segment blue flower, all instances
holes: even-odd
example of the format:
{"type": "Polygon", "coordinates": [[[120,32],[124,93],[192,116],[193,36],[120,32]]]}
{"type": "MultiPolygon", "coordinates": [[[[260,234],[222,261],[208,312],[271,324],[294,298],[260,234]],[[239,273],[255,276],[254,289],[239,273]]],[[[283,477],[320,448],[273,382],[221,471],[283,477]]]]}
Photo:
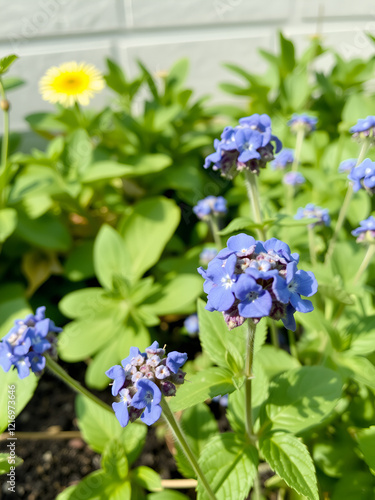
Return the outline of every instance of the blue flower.
{"type": "Polygon", "coordinates": [[[194,212],[198,218],[203,220],[211,216],[225,215],[227,212],[227,204],[226,199],[222,197],[209,196],[199,201],[198,201],[197,205],[192,208],[194,212]]]}
{"type": "Polygon", "coordinates": [[[205,158],[204,168],[208,168],[213,163],[213,170],[220,170],[222,175],[231,179],[240,171],[246,169],[259,174],[259,169],[265,167],[268,162],[274,159],[273,153],[275,148],[277,154],[281,150],[282,146],[281,142],[276,136],[272,134],[271,125],[271,121],[268,115],[253,114],[255,115],[239,119],[239,124],[234,128],[230,127],[226,127],[221,135],[221,140],[215,139],[214,144],[215,152],[205,158]]]}
{"type": "Polygon", "coordinates": [[[216,256],[218,252],[216,248],[214,247],[208,247],[203,249],[199,256],[199,260],[202,266],[203,265],[208,265],[209,262],[216,256]]]}
{"type": "Polygon", "coordinates": [[[359,242],[367,241],[372,243],[375,238],[375,219],[372,215],[366,219],[360,222],[360,227],[359,227],[352,231],[352,235],[357,237],[357,242],[361,243],[359,242]]]}
{"type": "Polygon", "coordinates": [[[350,128],[350,133],[352,133],[354,137],[360,135],[367,136],[371,135],[372,137],[374,134],[375,120],[375,116],[367,116],[367,118],[363,119],[358,119],[357,124],[350,128]]]}
{"type": "Polygon", "coordinates": [[[294,158],[294,150],[286,148],[284,148],[276,157],[271,163],[271,165],[275,168],[283,169],[293,164],[294,158]]]}
{"type": "Polygon", "coordinates": [[[137,391],[130,402],[132,406],[137,409],[145,409],[141,417],[141,420],[148,425],[151,425],[159,419],[161,415],[161,407],[159,403],[161,402],[161,392],[155,383],[150,380],[144,379],[140,379],[136,384],[137,391]]]}
{"type": "Polygon", "coordinates": [[[284,184],[293,186],[300,185],[305,183],[305,179],[301,173],[293,171],[290,171],[284,175],[283,180],[284,184]]]}
{"type": "Polygon", "coordinates": [[[166,359],[166,365],[172,373],[176,374],[181,367],[186,362],[187,358],[187,354],[186,353],[182,353],[175,351],[171,351],[168,355],[166,359]]]}
{"type": "Polygon", "coordinates": [[[310,133],[316,129],[317,118],[311,116],[306,114],[293,114],[291,119],[287,122],[293,132],[295,132],[300,129],[304,129],[306,135],[310,133]]]}
{"type": "Polygon", "coordinates": [[[329,226],[331,220],[329,214],[328,209],[324,209],[313,204],[309,202],[305,208],[299,208],[296,215],[295,214],[294,219],[300,220],[301,219],[317,219],[312,223],[307,227],[314,227],[317,225],[324,225],[329,226]]]}
{"type": "Polygon", "coordinates": [[[349,172],[355,167],[357,163],[357,159],[348,159],[341,162],[338,169],[339,173],[348,172],[349,172]]]}
{"type": "Polygon", "coordinates": [[[221,311],[230,330],[239,326],[249,317],[256,323],[261,318],[267,316],[275,320],[281,319],[287,328],[295,329],[295,323],[293,315],[296,311],[303,312],[308,312],[312,310],[312,303],[300,296],[311,297],[317,290],[317,283],[313,273],[297,269],[299,255],[292,252],[287,244],[273,237],[265,242],[257,241],[252,237],[245,234],[239,234],[228,239],[227,245],[209,264],[207,270],[200,268],[199,272],[205,279],[204,289],[208,296],[206,309],[210,311],[221,311]]]}
{"type": "Polygon", "coordinates": [[[246,274],[242,274],[236,283],[235,288],[235,295],[240,301],[238,308],[240,315],[246,318],[261,318],[269,315],[272,304],[272,299],[270,293],[262,288],[252,277],[246,274]]]}
{"type": "Polygon", "coordinates": [[[353,182],[353,189],[355,192],[363,188],[371,192],[374,192],[375,184],[375,162],[373,162],[369,159],[365,159],[361,164],[354,168],[352,170],[347,178],[353,182]]]}
{"type": "Polygon", "coordinates": [[[159,343],[155,341],[152,345],[147,348],[145,353],[141,353],[137,347],[130,348],[130,355],[122,361],[122,366],[116,365],[106,371],[106,375],[113,379],[112,388],[112,395],[119,396],[120,401],[114,402],[112,406],[118,420],[123,427],[139,418],[148,425],[153,424],[161,416],[161,408],[159,404],[162,396],[173,396],[176,392],[176,386],[184,382],[185,373],[180,369],[187,359],[187,354],[174,351],[165,356],[165,349],[159,347],[159,343]]]}
{"type": "Polygon", "coordinates": [[[189,334],[192,336],[196,336],[199,332],[199,328],[198,315],[196,314],[192,314],[186,318],[184,322],[184,326],[189,334]]]}
{"type": "Polygon", "coordinates": [[[54,356],[54,346],[56,341],[55,334],[63,330],[55,326],[53,321],[45,317],[45,306],[38,308],[35,315],[31,314],[27,315],[25,319],[17,319],[14,326],[0,342],[0,364],[7,373],[12,367],[16,369],[20,378],[24,378],[28,376],[31,371],[38,374],[45,368],[45,358],[42,354],[48,353],[54,356]]]}

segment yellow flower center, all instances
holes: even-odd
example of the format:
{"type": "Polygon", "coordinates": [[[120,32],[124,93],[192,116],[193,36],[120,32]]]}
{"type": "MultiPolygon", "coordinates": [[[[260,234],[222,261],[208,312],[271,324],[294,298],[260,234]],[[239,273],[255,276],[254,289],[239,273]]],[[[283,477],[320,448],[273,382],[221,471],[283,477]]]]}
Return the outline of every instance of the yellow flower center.
{"type": "Polygon", "coordinates": [[[84,91],[88,89],[90,81],[90,79],[88,75],[82,72],[66,72],[68,73],[63,73],[55,78],[51,85],[53,89],[57,92],[62,93],[69,94],[73,95],[84,91]]]}

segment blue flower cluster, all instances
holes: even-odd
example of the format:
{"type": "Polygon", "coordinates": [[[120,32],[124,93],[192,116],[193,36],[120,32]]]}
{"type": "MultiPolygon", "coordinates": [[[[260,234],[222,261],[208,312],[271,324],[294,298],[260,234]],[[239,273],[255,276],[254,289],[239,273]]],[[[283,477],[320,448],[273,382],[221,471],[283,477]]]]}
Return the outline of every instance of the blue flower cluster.
{"type": "Polygon", "coordinates": [[[358,243],[366,241],[373,243],[375,239],[375,220],[374,216],[371,216],[366,219],[360,222],[360,227],[359,227],[352,231],[352,235],[357,237],[357,241],[358,243]]]}
{"type": "Polygon", "coordinates": [[[375,116],[367,116],[367,118],[363,119],[358,119],[357,124],[350,128],[350,133],[352,133],[354,138],[358,137],[361,138],[370,137],[374,137],[375,127],[375,116]]]}
{"type": "Polygon", "coordinates": [[[351,170],[350,174],[348,175],[348,179],[353,182],[353,190],[356,192],[363,188],[372,193],[375,193],[375,162],[373,162],[367,158],[359,165],[351,170]]]}
{"type": "Polygon", "coordinates": [[[205,279],[204,290],[208,295],[208,301],[206,307],[209,311],[221,311],[230,330],[243,324],[246,318],[250,318],[256,322],[261,318],[267,316],[275,320],[282,320],[285,327],[294,331],[296,327],[294,316],[295,311],[306,313],[314,310],[311,301],[301,298],[301,295],[309,297],[317,292],[317,281],[312,273],[297,269],[299,258],[298,254],[292,254],[288,245],[274,237],[265,242],[257,241],[252,237],[243,233],[229,238],[227,245],[209,264],[206,271],[202,267],[197,270],[205,279]]]}
{"type": "Polygon", "coordinates": [[[15,321],[15,325],[3,339],[0,343],[0,364],[6,373],[12,366],[17,369],[19,378],[23,379],[28,376],[31,371],[38,374],[44,369],[46,361],[44,355],[47,351],[50,355],[56,355],[56,340],[55,333],[59,333],[63,330],[55,326],[54,322],[48,318],[45,318],[45,306],[37,308],[35,315],[30,314],[24,319],[15,321]]]}
{"type": "Polygon", "coordinates": [[[293,114],[291,120],[288,121],[288,126],[290,126],[291,131],[295,133],[299,130],[303,129],[306,135],[307,135],[316,129],[317,118],[310,116],[306,114],[293,114]]]}
{"type": "Polygon", "coordinates": [[[255,114],[248,117],[240,118],[239,125],[234,128],[229,126],[225,128],[221,136],[221,140],[215,139],[214,144],[216,151],[208,156],[205,161],[204,168],[208,168],[213,163],[213,170],[220,170],[222,176],[232,179],[237,173],[246,169],[254,173],[259,174],[259,169],[265,167],[266,163],[274,159],[274,147],[271,143],[272,141],[275,145],[276,154],[282,149],[282,143],[276,136],[272,134],[270,117],[265,114],[255,114]]]}
{"type": "Polygon", "coordinates": [[[291,172],[286,173],[283,178],[283,182],[284,184],[293,186],[300,185],[305,183],[305,179],[303,175],[301,173],[293,171],[289,171],[291,172]]]}
{"type": "Polygon", "coordinates": [[[227,202],[224,197],[220,196],[219,197],[211,196],[210,196],[198,201],[197,205],[193,207],[193,210],[199,219],[204,220],[212,216],[225,215],[227,212],[227,202]]]}
{"type": "Polygon", "coordinates": [[[201,265],[208,265],[209,262],[216,256],[218,252],[216,248],[214,247],[207,247],[202,250],[202,251],[199,256],[199,261],[201,265]]]}
{"type": "Polygon", "coordinates": [[[318,225],[324,225],[329,226],[331,221],[328,209],[324,209],[313,204],[314,203],[308,203],[305,208],[299,208],[296,215],[295,214],[294,219],[300,220],[301,219],[312,218],[317,220],[308,226],[312,228],[318,225]]]}
{"type": "Polygon", "coordinates": [[[199,332],[199,328],[198,315],[196,314],[192,314],[186,318],[184,322],[184,326],[191,337],[192,336],[197,336],[199,332]]]}
{"type": "Polygon", "coordinates": [[[339,173],[347,172],[351,172],[351,170],[355,167],[357,163],[357,159],[348,159],[341,162],[338,169],[339,173]]]}
{"type": "Polygon", "coordinates": [[[160,404],[162,396],[174,396],[176,392],[176,386],[184,383],[185,372],[181,371],[181,366],[187,361],[187,354],[175,351],[171,352],[165,358],[165,349],[159,347],[156,341],[142,353],[137,347],[131,347],[129,356],[123,360],[120,365],[115,365],[105,372],[108,377],[113,379],[112,388],[112,395],[120,397],[120,402],[113,402],[112,407],[121,426],[125,427],[129,421],[133,422],[140,417],[145,424],[151,425],[159,419],[161,414],[161,408],[160,404]]]}
{"type": "Polygon", "coordinates": [[[271,163],[271,166],[278,169],[284,169],[292,164],[294,160],[294,150],[286,148],[284,148],[275,158],[271,163]]]}

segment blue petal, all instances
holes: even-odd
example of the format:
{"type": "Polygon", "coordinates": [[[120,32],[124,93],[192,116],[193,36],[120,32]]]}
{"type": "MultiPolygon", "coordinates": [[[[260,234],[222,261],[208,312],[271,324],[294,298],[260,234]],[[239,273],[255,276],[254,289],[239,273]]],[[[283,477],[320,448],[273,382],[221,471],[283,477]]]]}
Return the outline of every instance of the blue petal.
{"type": "Polygon", "coordinates": [[[281,319],[285,327],[286,328],[292,331],[296,331],[296,323],[294,317],[295,309],[290,305],[288,305],[286,309],[286,313],[284,317],[282,318],[281,319]]]}
{"type": "Polygon", "coordinates": [[[263,317],[268,316],[271,310],[272,304],[272,300],[271,296],[268,291],[264,291],[255,301],[242,302],[238,305],[238,309],[241,316],[251,318],[259,318],[263,317]]]}
{"type": "Polygon", "coordinates": [[[227,245],[229,249],[235,252],[240,252],[243,250],[247,250],[252,246],[256,244],[256,240],[253,237],[243,233],[230,237],[227,242],[227,245]]]}
{"type": "Polygon", "coordinates": [[[233,304],[235,299],[233,294],[230,290],[226,290],[222,286],[218,286],[211,289],[208,295],[208,299],[210,303],[216,310],[221,311],[225,311],[229,309],[233,304]]]}
{"type": "Polygon", "coordinates": [[[290,302],[294,308],[298,311],[302,313],[306,313],[310,312],[314,310],[314,308],[310,300],[304,299],[301,298],[298,294],[299,293],[292,293],[290,298],[290,302]]]}
{"type": "Polygon", "coordinates": [[[175,351],[173,351],[168,354],[166,361],[166,365],[172,373],[177,373],[180,367],[181,368],[183,364],[184,365],[187,360],[188,357],[186,353],[182,353],[175,351]]]}
{"type": "Polygon", "coordinates": [[[141,419],[145,424],[149,426],[153,424],[160,418],[162,410],[161,408],[158,404],[156,405],[148,405],[143,413],[141,417],[141,419]]]}
{"type": "Polygon", "coordinates": [[[313,295],[317,292],[318,284],[316,278],[312,272],[308,272],[300,270],[295,273],[294,281],[298,286],[297,292],[301,295],[309,297],[313,295]]]}
{"type": "Polygon", "coordinates": [[[122,427],[126,427],[129,421],[128,407],[127,406],[124,402],[114,402],[113,404],[112,402],[112,407],[119,422],[122,427]]]}

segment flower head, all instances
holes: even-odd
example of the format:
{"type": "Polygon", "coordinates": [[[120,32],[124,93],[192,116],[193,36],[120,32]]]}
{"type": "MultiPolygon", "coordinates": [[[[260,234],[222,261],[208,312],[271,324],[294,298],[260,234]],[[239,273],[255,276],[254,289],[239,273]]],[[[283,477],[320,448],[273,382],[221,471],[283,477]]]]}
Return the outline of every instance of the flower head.
{"type": "Polygon", "coordinates": [[[284,169],[292,164],[294,160],[294,150],[286,148],[285,148],[281,150],[281,151],[275,158],[271,163],[271,164],[274,168],[283,169],[284,169]]]}
{"type": "Polygon", "coordinates": [[[176,385],[181,385],[184,381],[185,374],[180,367],[187,361],[187,354],[175,351],[170,353],[165,358],[165,349],[160,348],[156,341],[142,353],[135,347],[130,348],[130,355],[122,361],[120,365],[115,365],[106,371],[106,375],[113,380],[112,387],[112,394],[119,397],[121,401],[112,403],[116,416],[122,427],[139,418],[148,425],[152,425],[160,418],[161,412],[160,404],[162,395],[167,396],[173,396],[176,392],[176,385]]]}
{"type": "Polygon", "coordinates": [[[317,292],[317,283],[314,274],[297,269],[299,258],[298,254],[292,253],[287,244],[275,238],[271,238],[265,242],[257,241],[252,237],[245,234],[240,234],[229,238],[227,245],[209,264],[207,270],[200,268],[199,272],[205,279],[204,291],[209,295],[206,309],[213,311],[222,311],[227,325],[231,329],[241,325],[249,317],[255,322],[266,316],[276,320],[281,319],[286,327],[290,329],[295,329],[295,323],[293,315],[295,311],[308,312],[313,309],[310,300],[302,299],[301,295],[309,297],[317,292]]]}
{"type": "Polygon", "coordinates": [[[307,135],[316,129],[317,118],[310,116],[306,114],[293,114],[292,118],[289,120],[288,124],[292,132],[296,133],[300,129],[304,130],[306,136],[307,135]]]}
{"type": "Polygon", "coordinates": [[[357,242],[369,242],[373,243],[375,239],[375,220],[374,216],[371,216],[366,219],[360,222],[360,227],[359,227],[352,231],[352,235],[357,237],[357,242]]]}
{"type": "Polygon", "coordinates": [[[221,196],[217,197],[213,196],[209,196],[197,202],[197,206],[193,207],[194,214],[195,213],[199,219],[204,220],[208,218],[213,215],[213,216],[224,215],[227,213],[227,204],[226,199],[221,196]]]}
{"type": "Polygon", "coordinates": [[[309,202],[305,208],[299,208],[296,215],[295,214],[294,219],[298,220],[303,219],[317,219],[313,223],[308,226],[312,228],[317,225],[322,225],[329,226],[330,222],[330,218],[328,209],[324,209],[313,204],[309,202]]]}
{"type": "Polygon", "coordinates": [[[74,61],[62,64],[58,67],[54,66],[48,69],[46,73],[41,79],[39,85],[42,98],[47,101],[53,103],[58,103],[65,107],[70,107],[77,103],[85,106],[89,104],[89,100],[93,97],[94,93],[99,92],[104,88],[104,81],[100,72],[93,65],[85,63],[78,63],[74,61]]]}
{"type": "Polygon", "coordinates": [[[352,133],[354,138],[374,137],[375,125],[375,116],[367,116],[367,118],[363,119],[358,119],[357,124],[350,128],[350,133],[352,133]]]}
{"type": "Polygon", "coordinates": [[[31,371],[35,373],[40,374],[44,368],[46,360],[43,354],[48,353],[53,356],[55,352],[56,339],[55,334],[63,330],[55,326],[54,322],[48,318],[45,318],[45,306],[38,308],[35,315],[29,314],[26,318],[16,320],[15,325],[0,342],[0,364],[6,373],[13,367],[18,370],[18,374],[21,379],[27,377],[31,371]]]}
{"type": "Polygon", "coordinates": [[[349,172],[355,167],[357,163],[357,159],[348,159],[341,162],[338,169],[339,173],[348,172],[349,172]]]}
{"type": "Polygon", "coordinates": [[[305,183],[305,179],[301,173],[293,171],[289,171],[291,172],[286,173],[283,178],[283,183],[287,185],[291,185],[293,186],[300,185],[305,183]]]}
{"type": "Polygon", "coordinates": [[[352,170],[347,178],[353,182],[353,189],[355,192],[361,189],[365,189],[371,193],[375,193],[375,162],[373,162],[367,158],[361,164],[354,168],[352,170]]]}
{"type": "Polygon", "coordinates": [[[222,176],[229,178],[233,178],[239,172],[243,170],[249,170],[255,173],[259,173],[259,169],[265,167],[266,163],[274,159],[274,148],[277,154],[282,148],[281,142],[276,136],[272,134],[270,117],[265,114],[255,114],[248,117],[241,118],[238,125],[234,128],[230,127],[226,127],[223,132],[220,140],[215,138],[214,145],[216,151],[207,157],[204,164],[204,169],[212,165],[213,170],[220,170],[222,176]]]}

